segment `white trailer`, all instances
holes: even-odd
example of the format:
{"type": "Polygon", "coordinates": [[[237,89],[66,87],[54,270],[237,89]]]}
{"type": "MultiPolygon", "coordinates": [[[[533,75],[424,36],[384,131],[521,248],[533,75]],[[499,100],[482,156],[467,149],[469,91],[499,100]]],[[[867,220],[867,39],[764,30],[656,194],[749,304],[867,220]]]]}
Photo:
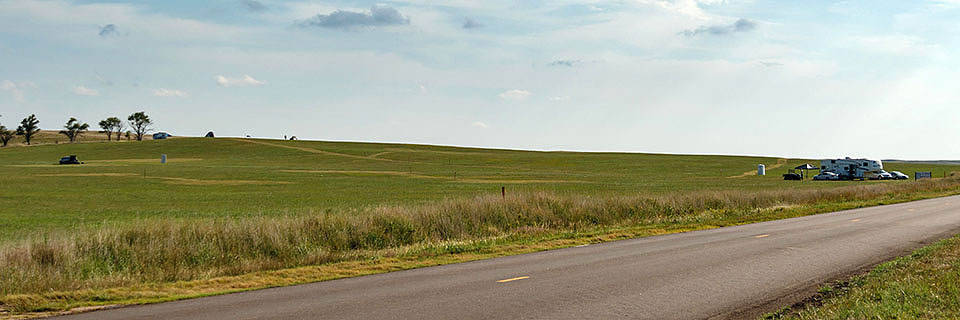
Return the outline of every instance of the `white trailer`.
{"type": "Polygon", "coordinates": [[[847,157],[842,159],[827,159],[821,160],[821,172],[832,172],[838,174],[843,179],[851,180],[854,179],[873,179],[878,178],[883,169],[881,160],[859,159],[854,159],[847,157]]]}

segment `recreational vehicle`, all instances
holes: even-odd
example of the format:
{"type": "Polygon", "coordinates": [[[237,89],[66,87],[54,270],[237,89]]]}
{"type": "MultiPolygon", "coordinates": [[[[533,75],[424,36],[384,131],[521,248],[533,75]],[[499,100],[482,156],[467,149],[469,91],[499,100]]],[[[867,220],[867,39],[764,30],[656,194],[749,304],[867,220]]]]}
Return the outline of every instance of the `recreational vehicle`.
{"type": "Polygon", "coordinates": [[[861,180],[866,179],[876,179],[882,174],[883,170],[882,162],[880,160],[860,159],[852,159],[848,157],[841,159],[829,159],[821,160],[821,172],[833,172],[840,176],[841,179],[850,180],[857,179],[861,180]]]}

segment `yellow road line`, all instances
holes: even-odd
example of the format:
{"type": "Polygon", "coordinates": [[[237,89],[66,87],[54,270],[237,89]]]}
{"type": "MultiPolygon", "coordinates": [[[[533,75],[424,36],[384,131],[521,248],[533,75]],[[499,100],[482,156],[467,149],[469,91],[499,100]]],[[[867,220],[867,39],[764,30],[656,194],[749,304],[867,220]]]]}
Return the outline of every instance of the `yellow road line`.
{"type": "Polygon", "coordinates": [[[528,276],[520,276],[522,277],[518,277],[507,279],[499,280],[496,282],[500,283],[503,283],[520,280],[527,279],[530,277],[528,276]]]}
{"type": "Polygon", "coordinates": [[[851,222],[857,222],[862,220],[860,219],[855,219],[851,220],[851,222]]]}
{"type": "Polygon", "coordinates": [[[763,235],[758,235],[754,237],[756,238],[764,238],[769,236],[769,234],[761,234],[763,235]]]}

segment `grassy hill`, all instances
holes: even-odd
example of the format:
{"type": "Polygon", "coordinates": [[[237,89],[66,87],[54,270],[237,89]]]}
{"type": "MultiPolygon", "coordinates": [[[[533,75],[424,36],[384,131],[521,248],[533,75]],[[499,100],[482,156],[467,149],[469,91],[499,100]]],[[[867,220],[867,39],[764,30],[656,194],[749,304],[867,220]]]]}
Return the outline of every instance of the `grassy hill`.
{"type": "MultiPolygon", "coordinates": [[[[604,153],[540,152],[393,144],[212,138],[180,138],[138,142],[58,143],[0,149],[0,249],[0,316],[29,312],[67,310],[74,307],[151,302],[339,278],[520,253],[595,242],[787,218],[844,209],[960,193],[960,180],[832,182],[780,180],[781,172],[810,160],[755,157],[604,153]],[[86,164],[61,166],[54,163],[62,156],[76,154],[86,164]],[[767,164],[769,176],[754,176],[757,163],[767,164]],[[160,154],[168,155],[167,164],[160,164],[160,154]],[[506,199],[499,194],[506,187],[506,199]]],[[[930,171],[939,176],[960,166],[910,163],[890,163],[887,170],[930,171]]]]}
{"type": "MultiPolygon", "coordinates": [[[[508,194],[541,191],[565,195],[600,196],[660,195],[675,192],[711,190],[758,190],[838,187],[843,185],[899,182],[856,182],[782,181],[779,176],[787,169],[812,160],[751,157],[605,153],[537,152],[416,145],[215,138],[182,138],[156,141],[51,144],[0,149],[0,184],[9,187],[0,197],[0,241],[14,239],[41,231],[61,230],[108,222],[149,219],[184,219],[305,214],[382,205],[417,205],[445,199],[499,194],[504,186],[508,194]],[[63,166],[54,164],[62,155],[77,154],[85,165],[63,166]],[[758,163],[767,164],[769,175],[761,177],[753,174],[758,163]],[[160,154],[168,155],[167,164],[160,164],[160,154]]],[[[891,163],[887,170],[914,171],[934,171],[935,177],[949,171],[960,171],[960,166],[905,163],[891,163]]]]}

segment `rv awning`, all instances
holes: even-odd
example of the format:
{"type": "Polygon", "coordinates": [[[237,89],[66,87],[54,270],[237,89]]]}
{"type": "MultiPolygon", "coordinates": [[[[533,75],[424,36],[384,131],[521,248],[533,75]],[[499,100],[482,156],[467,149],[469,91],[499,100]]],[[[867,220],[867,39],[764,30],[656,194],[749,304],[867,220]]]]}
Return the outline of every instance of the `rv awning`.
{"type": "Polygon", "coordinates": [[[795,167],[795,169],[800,170],[816,170],[820,168],[805,163],[805,164],[795,167]]]}

